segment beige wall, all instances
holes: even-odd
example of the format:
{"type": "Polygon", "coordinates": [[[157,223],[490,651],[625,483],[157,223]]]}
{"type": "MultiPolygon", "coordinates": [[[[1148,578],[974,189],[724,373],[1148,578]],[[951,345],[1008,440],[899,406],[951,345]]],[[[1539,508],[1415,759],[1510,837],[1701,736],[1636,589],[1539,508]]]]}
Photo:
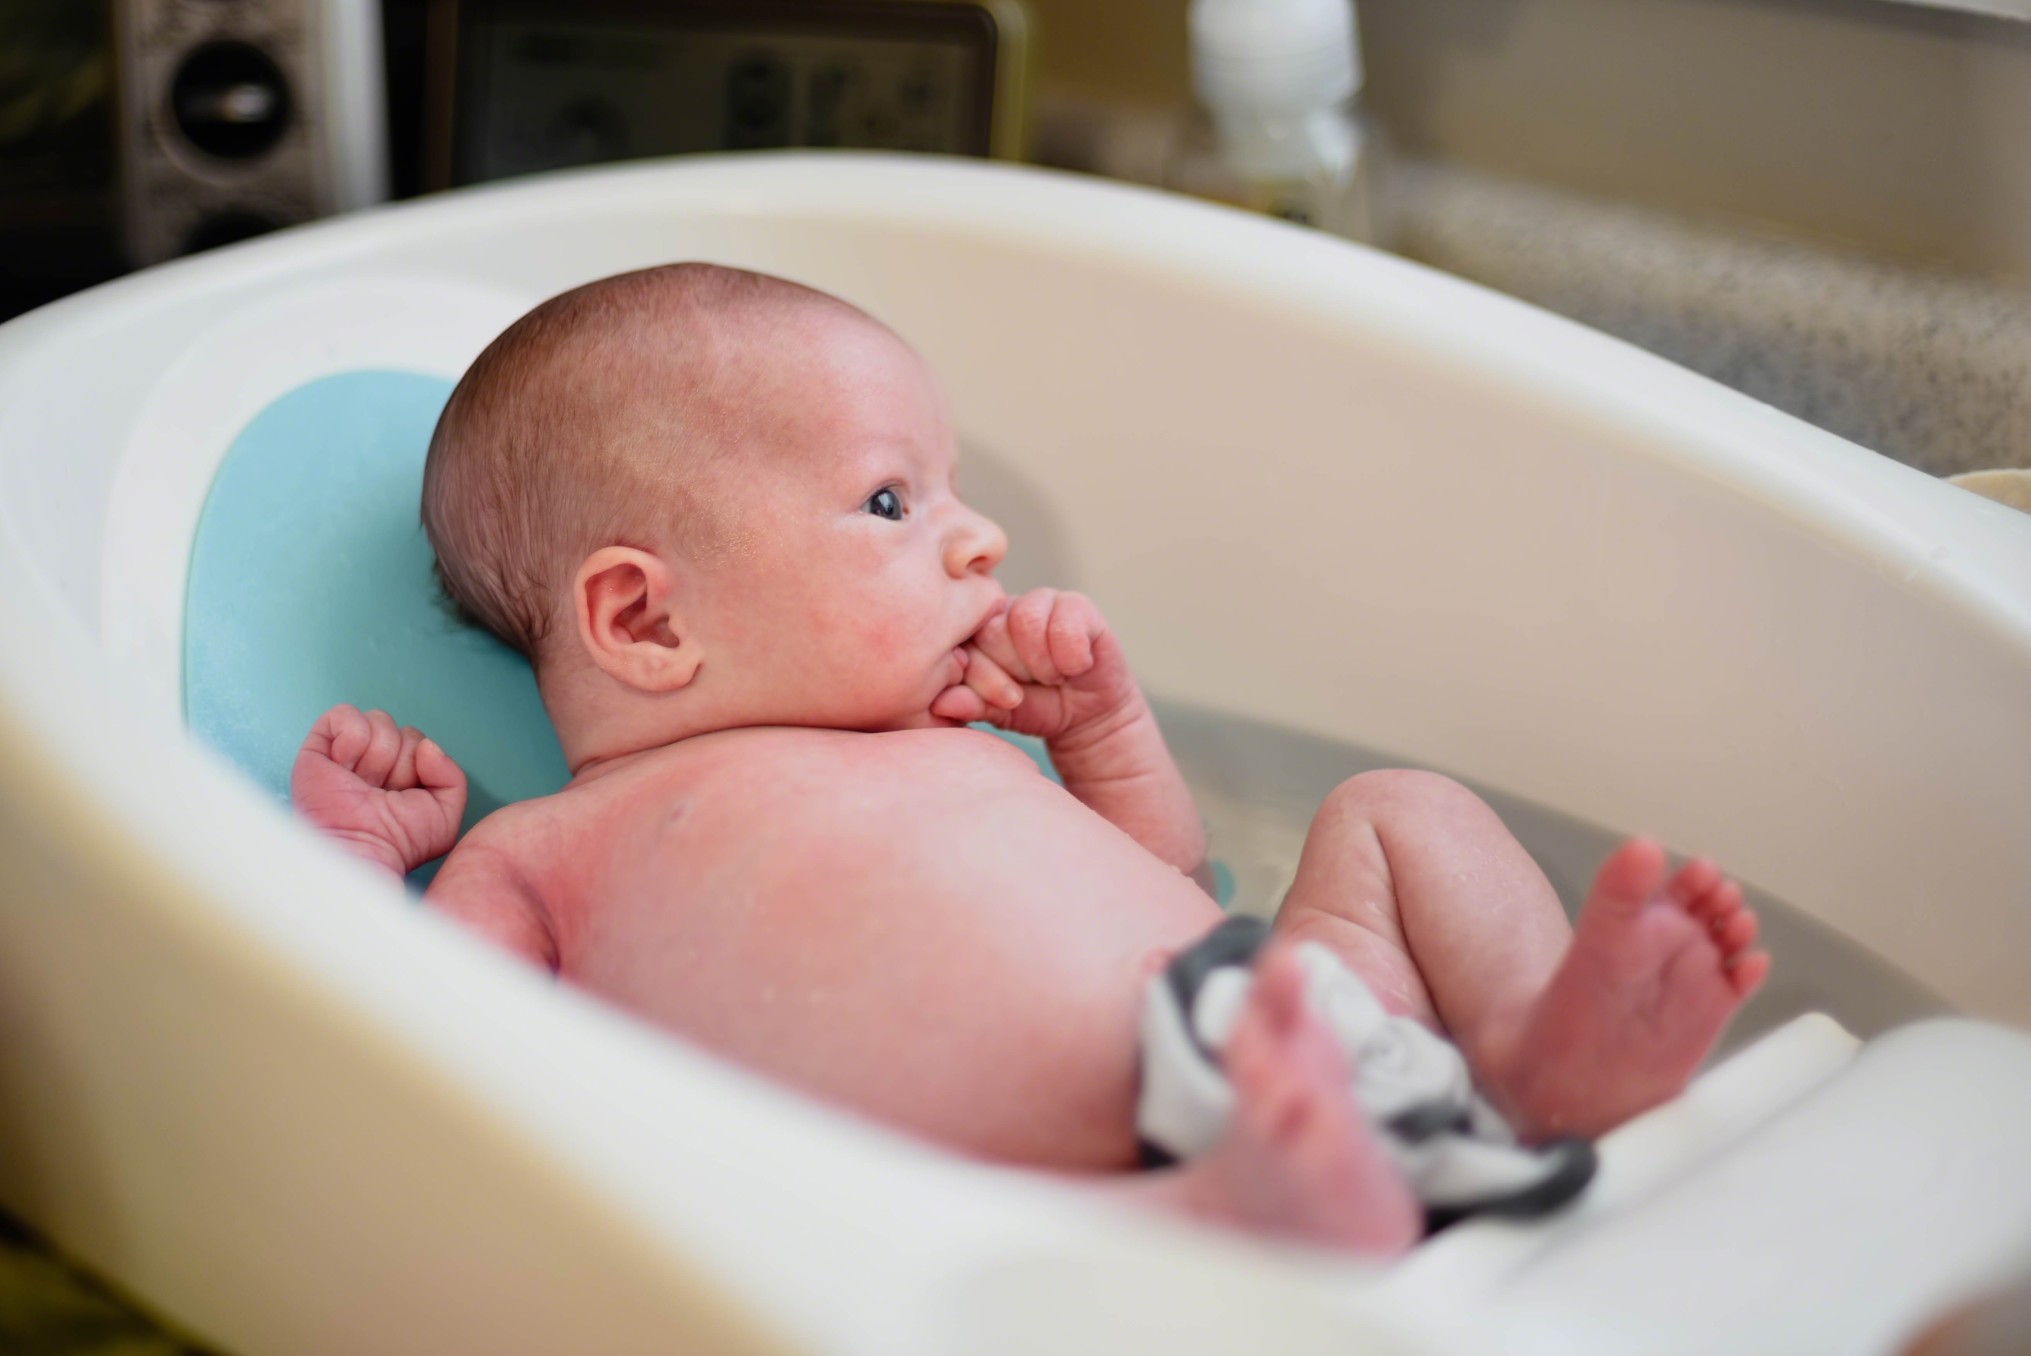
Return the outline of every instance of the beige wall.
{"type": "MultiPolygon", "coordinates": [[[[1360,0],[1372,108],[1392,133],[1414,152],[1589,193],[1755,226],[1872,254],[2031,281],[2031,24],[1870,0],[1360,0]]],[[[1031,0],[1043,41],[1040,91],[1157,106],[1181,101],[1187,89],[1186,0],[1031,0]]]]}

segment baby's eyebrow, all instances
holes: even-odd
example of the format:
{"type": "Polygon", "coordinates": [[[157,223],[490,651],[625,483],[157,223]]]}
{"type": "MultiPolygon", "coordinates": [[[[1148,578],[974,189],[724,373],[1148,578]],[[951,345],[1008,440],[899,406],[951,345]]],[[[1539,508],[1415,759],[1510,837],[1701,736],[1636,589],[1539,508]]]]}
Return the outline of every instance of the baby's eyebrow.
{"type": "Polygon", "coordinates": [[[866,477],[892,477],[906,474],[913,469],[910,460],[889,445],[881,445],[853,457],[850,464],[856,474],[866,477]]]}
{"type": "Polygon", "coordinates": [[[878,439],[865,444],[849,455],[848,462],[855,470],[870,474],[906,473],[913,477],[920,477],[928,469],[935,471],[935,457],[929,456],[916,445],[902,439],[878,439]]]}

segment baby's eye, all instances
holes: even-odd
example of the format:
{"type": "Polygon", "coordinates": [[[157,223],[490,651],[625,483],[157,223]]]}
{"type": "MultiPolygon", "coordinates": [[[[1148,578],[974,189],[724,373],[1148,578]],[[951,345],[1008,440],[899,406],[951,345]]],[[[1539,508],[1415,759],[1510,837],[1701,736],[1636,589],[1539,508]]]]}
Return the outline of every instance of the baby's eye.
{"type": "Polygon", "coordinates": [[[883,518],[900,521],[904,515],[902,500],[893,488],[885,488],[876,492],[863,506],[866,511],[883,518]]]}

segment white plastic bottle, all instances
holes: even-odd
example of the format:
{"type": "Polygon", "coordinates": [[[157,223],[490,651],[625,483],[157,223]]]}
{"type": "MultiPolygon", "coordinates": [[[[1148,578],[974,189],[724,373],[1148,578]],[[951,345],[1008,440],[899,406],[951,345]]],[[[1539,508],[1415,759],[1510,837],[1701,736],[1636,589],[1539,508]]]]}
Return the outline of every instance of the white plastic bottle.
{"type": "Polygon", "coordinates": [[[1199,102],[1175,141],[1165,174],[1168,187],[1304,223],[1368,243],[1384,243],[1387,232],[1382,191],[1379,139],[1357,108],[1362,71],[1352,0],[1192,0],[1190,12],[1194,86],[1199,102]]]}

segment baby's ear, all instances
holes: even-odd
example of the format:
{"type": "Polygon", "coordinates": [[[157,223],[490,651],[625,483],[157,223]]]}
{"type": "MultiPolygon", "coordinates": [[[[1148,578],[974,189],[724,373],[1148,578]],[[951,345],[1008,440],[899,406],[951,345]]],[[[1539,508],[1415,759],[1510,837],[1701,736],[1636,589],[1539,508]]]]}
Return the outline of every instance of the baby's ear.
{"type": "Polygon", "coordinates": [[[669,563],[653,552],[615,545],[594,552],[580,565],[573,583],[573,605],[578,633],[589,658],[598,668],[627,685],[646,692],[669,692],[685,687],[695,676],[701,663],[700,647],[677,612],[677,576],[669,563]]]}

